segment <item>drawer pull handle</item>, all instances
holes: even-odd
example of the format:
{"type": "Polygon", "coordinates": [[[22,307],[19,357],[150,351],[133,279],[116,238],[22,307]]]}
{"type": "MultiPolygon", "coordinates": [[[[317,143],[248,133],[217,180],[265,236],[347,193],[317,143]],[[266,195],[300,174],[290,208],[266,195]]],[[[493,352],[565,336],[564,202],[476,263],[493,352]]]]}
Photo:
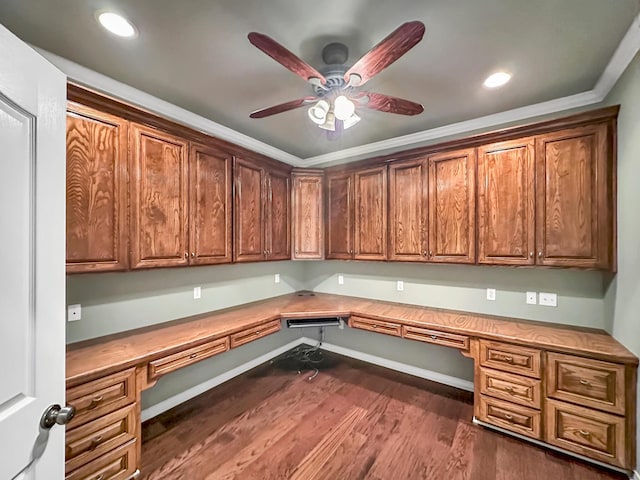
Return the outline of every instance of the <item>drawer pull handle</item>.
{"type": "Polygon", "coordinates": [[[513,419],[513,416],[510,414],[505,414],[504,416],[506,420],[510,421],[510,423],[513,419]]]}
{"type": "Polygon", "coordinates": [[[90,450],[94,450],[99,446],[103,439],[102,435],[99,435],[91,440],[90,450]]]}
{"type": "Polygon", "coordinates": [[[375,330],[377,327],[377,325],[375,324],[372,326],[375,330]]]}
{"type": "Polygon", "coordinates": [[[513,395],[515,394],[514,389],[514,387],[510,386],[506,386],[504,390],[511,395],[513,395]]]}
{"type": "Polygon", "coordinates": [[[103,401],[104,397],[101,395],[100,395],[92,398],[91,402],[88,408],[90,409],[94,409],[95,408],[103,401]]]}
{"type": "Polygon", "coordinates": [[[198,354],[196,353],[192,353],[194,354],[191,354],[189,358],[192,359],[196,358],[198,354]]]}
{"type": "Polygon", "coordinates": [[[514,362],[514,360],[512,356],[504,356],[503,358],[506,363],[513,364],[514,362]]]}
{"type": "Polygon", "coordinates": [[[584,437],[588,437],[592,434],[588,431],[584,430],[579,430],[579,434],[583,436],[584,437]]]}
{"type": "Polygon", "coordinates": [[[258,335],[262,332],[259,330],[255,332],[255,335],[258,335]]]}
{"type": "Polygon", "coordinates": [[[103,480],[104,478],[104,474],[101,474],[96,477],[94,477],[94,480],[103,480]]]}
{"type": "Polygon", "coordinates": [[[585,386],[589,386],[591,385],[589,381],[584,379],[581,379],[579,382],[580,384],[585,386]]]}
{"type": "Polygon", "coordinates": [[[436,335],[431,335],[431,339],[436,340],[438,339],[438,336],[436,335]]]}

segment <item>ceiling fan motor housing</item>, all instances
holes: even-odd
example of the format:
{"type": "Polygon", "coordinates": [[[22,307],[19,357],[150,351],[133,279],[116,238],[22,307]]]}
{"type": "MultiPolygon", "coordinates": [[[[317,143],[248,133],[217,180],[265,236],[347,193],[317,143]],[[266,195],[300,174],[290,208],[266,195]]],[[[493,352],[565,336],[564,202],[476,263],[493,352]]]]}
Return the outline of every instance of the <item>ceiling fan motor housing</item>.
{"type": "Polygon", "coordinates": [[[348,48],[345,44],[338,42],[333,42],[328,44],[323,48],[322,53],[322,58],[324,62],[328,65],[344,65],[348,58],[348,48]]]}

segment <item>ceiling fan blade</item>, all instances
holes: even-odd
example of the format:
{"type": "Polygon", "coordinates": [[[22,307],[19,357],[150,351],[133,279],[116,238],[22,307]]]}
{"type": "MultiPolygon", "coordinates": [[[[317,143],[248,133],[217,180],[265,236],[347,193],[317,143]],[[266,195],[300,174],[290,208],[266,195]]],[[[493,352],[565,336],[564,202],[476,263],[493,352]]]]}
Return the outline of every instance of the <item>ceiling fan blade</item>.
{"type": "Polygon", "coordinates": [[[298,108],[302,107],[317,99],[314,97],[310,96],[299,99],[287,102],[277,105],[252,112],[250,115],[251,118],[262,118],[273,115],[281,113],[298,108]]]}
{"type": "Polygon", "coordinates": [[[248,36],[249,42],[289,70],[307,81],[314,78],[319,79],[320,83],[324,85],[326,81],[325,77],[314,68],[302,60],[294,54],[271,38],[263,34],[252,32],[248,36]]]}
{"type": "Polygon", "coordinates": [[[417,115],[425,111],[422,105],[411,101],[378,93],[367,92],[363,92],[353,98],[359,102],[360,106],[381,111],[403,115],[417,115]]]}
{"type": "Polygon", "coordinates": [[[421,40],[425,32],[425,27],[423,23],[418,21],[404,23],[393,32],[369,51],[345,73],[344,80],[354,86],[359,86],[364,84],[374,76],[400,58],[421,40]],[[356,75],[361,78],[351,80],[351,75],[356,75]]]}

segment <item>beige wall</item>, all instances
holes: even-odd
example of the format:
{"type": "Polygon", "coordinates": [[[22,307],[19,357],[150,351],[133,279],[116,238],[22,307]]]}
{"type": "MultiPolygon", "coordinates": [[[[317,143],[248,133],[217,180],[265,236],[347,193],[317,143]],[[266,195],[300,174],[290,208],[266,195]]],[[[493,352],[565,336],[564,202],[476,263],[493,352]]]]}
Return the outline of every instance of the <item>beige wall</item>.
{"type": "MultiPolygon", "coordinates": [[[[621,105],[618,124],[618,272],[607,290],[605,299],[606,303],[607,323],[613,336],[636,355],[640,357],[640,215],[638,208],[640,199],[640,54],[638,54],[607,98],[605,103],[621,105]]],[[[638,423],[640,426],[640,389],[638,389],[638,423]]],[[[640,434],[638,436],[638,459],[640,459],[640,434]]]]}

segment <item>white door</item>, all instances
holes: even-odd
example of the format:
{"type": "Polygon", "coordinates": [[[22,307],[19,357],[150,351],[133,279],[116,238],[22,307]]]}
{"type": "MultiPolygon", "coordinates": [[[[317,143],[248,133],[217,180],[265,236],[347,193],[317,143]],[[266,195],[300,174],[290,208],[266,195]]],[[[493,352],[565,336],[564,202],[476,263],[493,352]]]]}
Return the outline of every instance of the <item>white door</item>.
{"type": "Polygon", "coordinates": [[[41,416],[50,404],[64,404],[65,320],[65,121],[66,77],[29,47],[0,25],[0,479],[20,479],[57,480],[64,478],[64,427],[57,426],[49,430],[40,428],[41,416]]]}

